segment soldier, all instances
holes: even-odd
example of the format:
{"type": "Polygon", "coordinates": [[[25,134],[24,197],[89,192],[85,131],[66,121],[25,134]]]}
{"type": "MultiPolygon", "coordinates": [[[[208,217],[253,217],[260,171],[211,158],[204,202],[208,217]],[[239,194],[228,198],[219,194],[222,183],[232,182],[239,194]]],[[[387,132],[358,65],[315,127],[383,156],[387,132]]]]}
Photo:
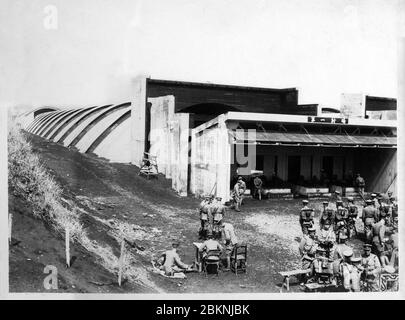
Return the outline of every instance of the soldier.
{"type": "Polygon", "coordinates": [[[342,261],[343,261],[344,257],[343,252],[353,250],[352,247],[347,244],[348,237],[345,235],[341,235],[341,236],[338,240],[338,244],[335,246],[333,258],[334,261],[333,264],[334,273],[337,274],[339,273],[339,266],[342,261]]]}
{"type": "Polygon", "coordinates": [[[346,291],[359,292],[360,290],[360,276],[363,271],[361,264],[361,257],[353,257],[353,251],[344,251],[344,259],[341,263],[339,267],[339,273],[343,280],[343,286],[346,291]]]}
{"type": "Polygon", "coordinates": [[[242,178],[243,177],[239,177],[237,182],[234,187],[233,192],[233,198],[235,206],[235,211],[240,212],[240,207],[242,204],[243,200],[243,196],[246,190],[246,185],[242,178]]]}
{"type": "Polygon", "coordinates": [[[299,221],[304,235],[308,233],[308,228],[313,227],[314,225],[314,211],[313,209],[308,207],[308,200],[305,199],[302,201],[303,207],[300,211],[300,214],[299,221]]]}
{"type": "Polygon", "coordinates": [[[221,227],[222,221],[226,211],[225,207],[222,203],[222,198],[220,197],[216,197],[216,202],[212,209],[213,223],[213,232],[214,238],[220,239],[221,237],[221,227]]]}
{"type": "Polygon", "coordinates": [[[313,262],[313,266],[315,275],[315,280],[319,283],[330,283],[332,282],[333,272],[332,264],[333,260],[329,257],[327,251],[323,248],[318,246],[316,252],[315,258],[313,262]]]}
{"type": "Polygon", "coordinates": [[[321,230],[326,222],[328,222],[332,228],[333,229],[334,229],[335,215],[334,211],[333,209],[329,207],[329,203],[326,201],[324,201],[323,204],[323,211],[320,217],[320,222],[319,222],[321,230]]]}
{"type": "Polygon", "coordinates": [[[256,176],[253,181],[254,185],[254,194],[253,196],[258,198],[260,201],[262,198],[262,190],[263,182],[260,178],[259,176],[256,176]]]}
{"type": "Polygon", "coordinates": [[[211,209],[211,201],[210,196],[205,196],[203,200],[200,204],[199,209],[200,217],[200,221],[201,225],[199,231],[199,239],[205,239],[210,230],[209,224],[209,217],[211,209]]]}
{"type": "Polygon", "coordinates": [[[190,268],[190,266],[182,262],[177,252],[177,248],[179,247],[180,243],[177,241],[173,241],[171,250],[167,250],[164,254],[164,262],[162,268],[167,276],[172,276],[176,272],[180,272],[186,270],[190,268]]]}
{"type": "Polygon", "coordinates": [[[324,229],[321,229],[318,237],[319,247],[325,250],[326,256],[327,258],[331,258],[333,257],[333,253],[334,245],[336,241],[336,236],[333,229],[332,229],[330,224],[327,220],[322,228],[324,229]]]}
{"type": "Polygon", "coordinates": [[[376,193],[372,193],[371,195],[371,199],[374,206],[378,211],[379,208],[379,202],[377,198],[377,194],[376,193]]]}
{"type": "Polygon", "coordinates": [[[342,234],[348,235],[347,234],[347,226],[348,212],[346,208],[344,208],[343,203],[340,199],[336,203],[336,205],[337,209],[335,217],[335,231],[337,240],[342,234]]]}
{"type": "Polygon", "coordinates": [[[356,221],[358,216],[358,209],[356,205],[355,206],[353,197],[349,197],[347,198],[348,202],[347,209],[348,210],[348,214],[347,225],[349,230],[348,234],[349,238],[351,238],[353,233],[357,235],[356,225],[356,221]]]}
{"type": "Polygon", "coordinates": [[[372,238],[372,225],[376,222],[377,218],[377,211],[375,207],[373,205],[371,200],[367,198],[366,203],[366,207],[363,208],[362,216],[362,220],[364,224],[364,232],[366,241],[371,242],[372,238]]]}
{"type": "Polygon", "coordinates": [[[363,177],[358,173],[357,173],[355,181],[355,187],[357,188],[357,192],[362,196],[360,197],[364,197],[365,183],[365,181],[363,177]]]}
{"type": "MultiPolygon", "coordinates": [[[[308,229],[308,234],[305,234],[302,239],[299,246],[299,251],[301,255],[302,267],[302,269],[312,269],[313,265],[313,260],[314,260],[317,247],[317,245],[315,237],[315,228],[311,227],[309,228],[308,229]]],[[[306,282],[307,278],[312,275],[312,271],[306,275],[302,278],[302,282],[306,282]]]]}
{"type": "Polygon", "coordinates": [[[330,203],[336,202],[337,204],[337,202],[342,200],[342,198],[340,194],[340,191],[336,190],[335,191],[330,197],[329,200],[330,203]]]}
{"type": "Polygon", "coordinates": [[[229,223],[225,222],[221,224],[222,232],[222,237],[225,248],[225,252],[227,263],[226,269],[230,269],[230,257],[234,247],[238,242],[238,240],[235,233],[233,225],[229,223]]]}
{"type": "Polygon", "coordinates": [[[386,229],[385,225],[386,221],[386,216],[384,211],[382,214],[381,220],[376,223],[375,222],[372,226],[372,237],[373,235],[372,241],[375,254],[379,257],[380,257],[384,250],[385,234],[386,229]]]}
{"type": "Polygon", "coordinates": [[[379,291],[379,275],[381,271],[381,265],[379,260],[377,256],[371,253],[371,244],[364,244],[364,250],[362,258],[362,267],[364,268],[364,272],[362,274],[362,279],[366,282],[368,290],[373,291],[379,291]]]}
{"type": "Polygon", "coordinates": [[[212,234],[208,234],[207,238],[208,238],[201,246],[199,250],[202,255],[202,259],[204,260],[207,255],[209,251],[218,250],[222,251],[223,249],[223,248],[220,243],[212,238],[212,234]]]}

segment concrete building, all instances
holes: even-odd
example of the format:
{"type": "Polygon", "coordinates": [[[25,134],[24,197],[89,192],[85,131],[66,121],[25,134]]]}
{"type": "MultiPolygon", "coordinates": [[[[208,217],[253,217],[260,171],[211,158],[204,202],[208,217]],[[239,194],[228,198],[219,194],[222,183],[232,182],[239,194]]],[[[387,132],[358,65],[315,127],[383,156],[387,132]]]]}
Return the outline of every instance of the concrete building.
{"type": "Polygon", "coordinates": [[[180,195],[213,193],[222,197],[225,201],[229,199],[233,179],[237,174],[248,178],[252,172],[261,172],[269,186],[283,185],[287,186],[320,185],[326,181],[348,186],[352,185],[352,176],[358,172],[366,179],[368,191],[385,192],[389,189],[396,191],[396,104],[395,99],[380,98],[361,95],[343,95],[340,108],[323,108],[316,104],[298,105],[298,92],[296,88],[276,89],[175,81],[153,79],[141,76],[134,81],[134,94],[131,103],[78,109],[50,111],[39,115],[26,127],[28,131],[64,145],[77,148],[82,152],[92,152],[113,161],[141,164],[145,152],[155,155],[160,172],[172,181],[172,186],[180,195]],[[366,112],[375,112],[372,116],[366,112]]]}

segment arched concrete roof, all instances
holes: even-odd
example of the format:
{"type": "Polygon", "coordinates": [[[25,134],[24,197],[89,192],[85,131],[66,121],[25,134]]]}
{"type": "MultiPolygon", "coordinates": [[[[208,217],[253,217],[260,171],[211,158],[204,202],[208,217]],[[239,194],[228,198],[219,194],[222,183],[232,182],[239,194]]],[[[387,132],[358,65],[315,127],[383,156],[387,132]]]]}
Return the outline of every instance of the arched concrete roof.
{"type": "Polygon", "coordinates": [[[113,105],[96,106],[77,109],[63,109],[44,112],[25,125],[26,131],[44,138],[51,141],[54,141],[65,146],[77,148],[80,152],[87,153],[94,153],[102,157],[118,162],[130,162],[130,126],[131,104],[128,102],[123,104],[113,105]]]}

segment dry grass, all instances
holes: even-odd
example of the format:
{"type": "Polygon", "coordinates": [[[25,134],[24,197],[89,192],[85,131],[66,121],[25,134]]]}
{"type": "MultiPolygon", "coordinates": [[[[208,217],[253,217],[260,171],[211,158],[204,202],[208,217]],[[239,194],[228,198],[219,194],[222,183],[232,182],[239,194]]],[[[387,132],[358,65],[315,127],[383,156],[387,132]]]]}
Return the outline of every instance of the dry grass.
{"type": "MultiPolygon", "coordinates": [[[[33,216],[46,222],[63,236],[65,228],[69,228],[72,239],[70,240],[76,241],[86,249],[98,257],[102,266],[111,272],[117,274],[119,257],[115,256],[110,246],[102,246],[95,241],[89,239],[79,219],[81,212],[73,203],[62,198],[62,189],[44,167],[41,162],[39,157],[33,152],[31,144],[26,138],[21,128],[17,123],[10,123],[8,137],[8,174],[9,192],[28,201],[31,206],[33,216]]],[[[143,268],[135,266],[134,256],[127,253],[126,258],[125,274],[129,281],[139,282],[158,291],[161,291],[148,279],[148,272],[143,268]]],[[[117,239],[124,238],[125,234],[132,230],[129,225],[120,224],[118,229],[113,236],[117,239]]],[[[145,237],[145,231],[140,235],[133,232],[129,234],[135,239],[145,237]]]]}

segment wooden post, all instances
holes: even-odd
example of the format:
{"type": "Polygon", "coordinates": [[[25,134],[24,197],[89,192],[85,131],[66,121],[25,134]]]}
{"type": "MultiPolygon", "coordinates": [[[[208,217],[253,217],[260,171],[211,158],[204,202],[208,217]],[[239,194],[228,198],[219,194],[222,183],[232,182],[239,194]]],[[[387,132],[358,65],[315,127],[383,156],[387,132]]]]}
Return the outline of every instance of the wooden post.
{"type": "Polygon", "coordinates": [[[11,243],[12,233],[12,220],[13,216],[12,213],[9,213],[9,222],[8,220],[9,224],[9,243],[11,243]]]}
{"type": "Polygon", "coordinates": [[[121,243],[121,248],[120,252],[119,265],[118,282],[118,285],[121,286],[122,277],[124,261],[125,249],[125,239],[123,239],[121,243]]]}
{"type": "Polygon", "coordinates": [[[66,266],[69,267],[70,267],[70,231],[68,227],[66,227],[65,232],[65,243],[66,261],[66,266]]]}

